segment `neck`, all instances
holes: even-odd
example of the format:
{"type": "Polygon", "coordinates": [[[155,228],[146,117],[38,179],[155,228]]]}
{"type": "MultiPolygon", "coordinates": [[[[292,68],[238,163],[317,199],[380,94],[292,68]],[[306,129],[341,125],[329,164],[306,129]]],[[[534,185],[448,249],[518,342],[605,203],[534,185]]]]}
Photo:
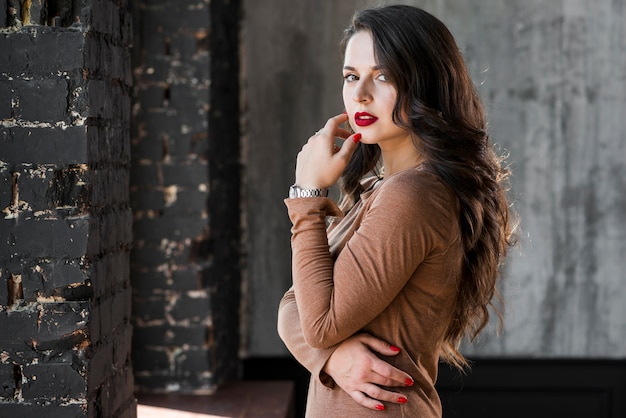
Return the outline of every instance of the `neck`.
{"type": "Polygon", "coordinates": [[[423,157],[415,147],[411,141],[407,145],[392,149],[381,149],[384,171],[384,176],[387,177],[404,170],[414,167],[424,161],[423,157]]]}

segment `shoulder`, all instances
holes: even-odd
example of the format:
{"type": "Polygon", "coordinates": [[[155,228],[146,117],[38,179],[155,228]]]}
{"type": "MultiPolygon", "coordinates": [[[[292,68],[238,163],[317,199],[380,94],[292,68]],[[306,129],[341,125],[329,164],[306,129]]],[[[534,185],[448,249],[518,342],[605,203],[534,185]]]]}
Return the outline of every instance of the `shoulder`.
{"type": "Polygon", "coordinates": [[[400,213],[408,215],[415,215],[435,221],[446,223],[458,218],[459,207],[457,198],[453,190],[442,181],[435,173],[421,165],[414,168],[402,171],[388,178],[381,184],[375,204],[388,208],[393,207],[398,208],[400,213]]]}
{"type": "Polygon", "coordinates": [[[409,199],[417,201],[432,200],[436,198],[445,200],[450,203],[456,200],[454,193],[437,175],[422,165],[402,171],[386,179],[381,186],[381,194],[388,196],[391,194],[399,194],[406,195],[409,199]]]}

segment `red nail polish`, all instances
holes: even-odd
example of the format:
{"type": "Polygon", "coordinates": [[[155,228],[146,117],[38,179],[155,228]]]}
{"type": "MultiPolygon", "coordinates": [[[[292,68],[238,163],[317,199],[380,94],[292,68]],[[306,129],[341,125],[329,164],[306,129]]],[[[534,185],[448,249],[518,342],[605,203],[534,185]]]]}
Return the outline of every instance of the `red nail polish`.
{"type": "Polygon", "coordinates": [[[406,386],[410,387],[414,385],[414,381],[410,378],[407,378],[405,381],[406,386]]]}
{"type": "Polygon", "coordinates": [[[343,111],[342,114],[347,114],[347,112],[345,111],[343,111]]]}
{"type": "Polygon", "coordinates": [[[408,399],[406,397],[402,396],[398,398],[398,402],[402,404],[404,404],[408,402],[408,399]]]}
{"type": "Polygon", "coordinates": [[[378,410],[385,410],[385,409],[384,405],[380,404],[379,404],[374,407],[378,410]]]}
{"type": "Polygon", "coordinates": [[[398,347],[393,345],[390,345],[389,349],[395,352],[399,352],[402,350],[398,347]]]}
{"type": "Polygon", "coordinates": [[[356,133],[353,138],[354,143],[358,143],[362,136],[360,133],[356,133]]]}

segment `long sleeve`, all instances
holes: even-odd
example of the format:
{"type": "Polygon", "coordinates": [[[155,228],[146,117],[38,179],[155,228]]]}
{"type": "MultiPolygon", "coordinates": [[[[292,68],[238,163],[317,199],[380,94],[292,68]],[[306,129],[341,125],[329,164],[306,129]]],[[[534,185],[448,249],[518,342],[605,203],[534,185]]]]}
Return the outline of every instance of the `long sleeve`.
{"type": "Polygon", "coordinates": [[[286,203],[292,223],[292,262],[293,288],[304,340],[310,347],[327,348],[339,343],[361,329],[385,310],[398,295],[420,264],[434,251],[445,252],[446,242],[452,220],[443,218],[449,217],[451,197],[447,190],[432,175],[419,175],[409,172],[390,177],[364,209],[362,221],[334,262],[330,254],[325,227],[325,217],[331,215],[331,209],[325,199],[287,199],[286,203]]]}
{"type": "Polygon", "coordinates": [[[309,346],[306,342],[303,334],[295,296],[292,287],[285,294],[280,302],[278,316],[278,333],[290,352],[293,354],[297,361],[301,364],[315,377],[326,386],[332,388],[334,385],[333,379],[321,370],[336,347],[321,349],[317,349],[309,346]]]}

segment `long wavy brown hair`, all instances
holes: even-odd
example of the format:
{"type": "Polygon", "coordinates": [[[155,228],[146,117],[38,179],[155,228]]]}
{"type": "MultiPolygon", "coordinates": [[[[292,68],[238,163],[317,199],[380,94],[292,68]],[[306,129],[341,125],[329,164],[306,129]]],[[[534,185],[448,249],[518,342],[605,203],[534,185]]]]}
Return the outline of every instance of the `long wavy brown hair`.
{"type": "MultiPolygon", "coordinates": [[[[465,336],[473,340],[489,322],[490,310],[495,311],[501,325],[503,306],[497,286],[500,266],[508,249],[514,242],[513,212],[507,199],[509,169],[504,164],[504,158],[497,155],[490,141],[483,104],[472,81],[461,53],[452,35],[442,22],[430,14],[415,7],[398,5],[364,10],[356,13],[342,41],[342,49],[344,53],[349,40],[357,31],[369,31],[372,35],[377,62],[384,68],[386,78],[393,83],[397,91],[397,100],[393,113],[395,123],[411,132],[414,144],[426,159],[428,168],[435,173],[455,192],[460,204],[459,220],[464,250],[462,274],[453,318],[445,334],[441,358],[461,370],[470,365],[458,349],[465,336]]],[[[339,181],[343,196],[342,207],[352,206],[359,198],[362,188],[360,182],[365,175],[375,172],[380,161],[380,148],[376,145],[360,144],[339,181]]]]}

